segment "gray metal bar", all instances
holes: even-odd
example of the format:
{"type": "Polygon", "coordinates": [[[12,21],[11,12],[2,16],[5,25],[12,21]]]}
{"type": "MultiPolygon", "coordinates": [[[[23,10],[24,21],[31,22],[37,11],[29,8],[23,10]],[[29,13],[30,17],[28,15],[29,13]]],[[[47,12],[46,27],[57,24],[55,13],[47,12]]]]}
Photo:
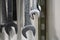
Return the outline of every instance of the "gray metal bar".
{"type": "Polygon", "coordinates": [[[32,25],[31,22],[29,12],[30,14],[30,0],[24,0],[25,7],[24,11],[25,9],[25,26],[28,25],[32,25]]]}

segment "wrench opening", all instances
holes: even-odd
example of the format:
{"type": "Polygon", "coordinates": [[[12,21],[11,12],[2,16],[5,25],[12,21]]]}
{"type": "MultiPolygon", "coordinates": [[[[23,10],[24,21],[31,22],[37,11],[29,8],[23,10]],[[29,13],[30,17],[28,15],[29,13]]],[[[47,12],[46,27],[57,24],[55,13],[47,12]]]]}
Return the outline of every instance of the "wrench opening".
{"type": "Polygon", "coordinates": [[[34,26],[30,25],[27,25],[24,29],[23,27],[22,33],[25,38],[27,38],[26,33],[27,31],[31,30],[32,31],[34,36],[35,36],[35,30],[34,26]]]}

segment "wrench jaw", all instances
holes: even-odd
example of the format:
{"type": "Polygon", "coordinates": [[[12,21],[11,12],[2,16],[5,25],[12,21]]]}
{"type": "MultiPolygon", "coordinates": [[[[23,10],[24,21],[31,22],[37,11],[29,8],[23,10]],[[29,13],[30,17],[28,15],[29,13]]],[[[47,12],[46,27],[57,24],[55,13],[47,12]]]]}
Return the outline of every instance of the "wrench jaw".
{"type": "Polygon", "coordinates": [[[2,34],[2,28],[4,27],[7,34],[9,35],[9,31],[11,30],[10,26],[6,24],[2,25],[0,25],[0,31],[2,34]],[[8,26],[9,26],[9,27],[8,28],[8,26]]]}
{"type": "Polygon", "coordinates": [[[34,26],[30,25],[27,25],[27,27],[26,25],[24,29],[23,27],[22,33],[25,38],[27,38],[26,33],[27,31],[31,30],[32,31],[34,36],[35,36],[35,30],[34,26]]]}
{"type": "Polygon", "coordinates": [[[17,25],[14,23],[8,23],[3,26],[5,26],[5,30],[8,35],[10,35],[10,31],[12,31],[12,27],[16,28],[15,29],[16,35],[17,33],[17,25]]]}

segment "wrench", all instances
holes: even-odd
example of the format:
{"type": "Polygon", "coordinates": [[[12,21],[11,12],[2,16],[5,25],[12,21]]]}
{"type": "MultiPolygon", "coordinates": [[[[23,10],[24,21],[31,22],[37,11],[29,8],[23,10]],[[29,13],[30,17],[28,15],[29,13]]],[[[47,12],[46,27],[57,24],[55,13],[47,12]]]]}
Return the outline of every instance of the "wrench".
{"type": "Polygon", "coordinates": [[[6,6],[6,0],[2,0],[2,6],[3,8],[2,8],[2,11],[4,11],[4,12],[2,12],[2,16],[3,16],[4,24],[2,27],[5,27],[5,30],[7,34],[10,35],[10,32],[12,30],[12,27],[14,27],[17,34],[17,25],[13,22],[13,5],[12,4],[13,4],[13,0],[7,0],[7,6],[6,6]],[[7,8],[8,7],[8,8],[7,8]]]}
{"type": "Polygon", "coordinates": [[[27,31],[31,30],[32,31],[34,36],[35,36],[35,29],[31,22],[30,17],[30,13],[29,15],[30,11],[30,0],[24,0],[25,7],[24,11],[25,9],[25,23],[24,27],[22,31],[23,36],[26,38],[27,38],[26,33],[27,31]]]}
{"type": "Polygon", "coordinates": [[[7,4],[8,3],[8,17],[7,18],[8,20],[7,20],[7,24],[5,28],[6,29],[7,34],[9,34],[9,31],[11,31],[12,28],[11,27],[14,27],[17,34],[17,25],[13,22],[13,0],[8,0],[7,4]],[[7,28],[9,28],[8,30],[7,28]],[[6,27],[8,27],[6,28],[6,27]],[[9,28],[10,27],[10,28],[9,28]]]}

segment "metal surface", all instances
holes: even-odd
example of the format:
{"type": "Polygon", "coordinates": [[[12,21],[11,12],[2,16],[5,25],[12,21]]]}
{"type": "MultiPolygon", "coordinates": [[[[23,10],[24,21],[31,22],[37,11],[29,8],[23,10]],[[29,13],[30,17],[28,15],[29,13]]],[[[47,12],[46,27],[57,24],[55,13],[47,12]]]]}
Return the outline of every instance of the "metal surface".
{"type": "Polygon", "coordinates": [[[30,18],[30,13],[29,15],[30,11],[30,1],[28,0],[24,0],[25,7],[24,11],[25,9],[25,23],[24,27],[26,28],[23,28],[22,33],[23,34],[25,38],[27,38],[26,33],[27,31],[31,30],[32,31],[34,36],[35,36],[35,30],[34,26],[33,26],[31,21],[30,18]]]}
{"type": "Polygon", "coordinates": [[[17,39],[17,24],[14,23],[13,18],[13,7],[12,3],[13,5],[13,0],[2,0],[2,15],[3,25],[2,23],[0,27],[1,31],[2,35],[3,33],[4,38],[2,39],[7,40],[15,40],[13,39],[17,40],[16,37],[17,39]],[[14,38],[15,36],[16,38],[14,38]],[[13,34],[13,35],[12,36],[12,34],[13,34]],[[12,39],[12,37],[13,37],[13,38],[12,39]]]}
{"type": "Polygon", "coordinates": [[[13,29],[11,28],[13,26],[14,27],[17,34],[17,25],[13,22],[13,6],[12,3],[13,3],[13,0],[7,0],[7,3],[8,5],[7,6],[8,6],[8,9],[6,8],[6,5],[5,5],[6,3],[5,2],[6,2],[6,0],[4,0],[2,2],[3,3],[3,6],[2,7],[3,7],[3,10],[4,12],[2,14],[3,15],[3,19],[5,21],[3,26],[5,26],[5,29],[8,35],[10,35],[10,32],[13,29]],[[4,5],[5,5],[5,6],[4,5]],[[7,9],[7,10],[6,9],[7,9]]]}

